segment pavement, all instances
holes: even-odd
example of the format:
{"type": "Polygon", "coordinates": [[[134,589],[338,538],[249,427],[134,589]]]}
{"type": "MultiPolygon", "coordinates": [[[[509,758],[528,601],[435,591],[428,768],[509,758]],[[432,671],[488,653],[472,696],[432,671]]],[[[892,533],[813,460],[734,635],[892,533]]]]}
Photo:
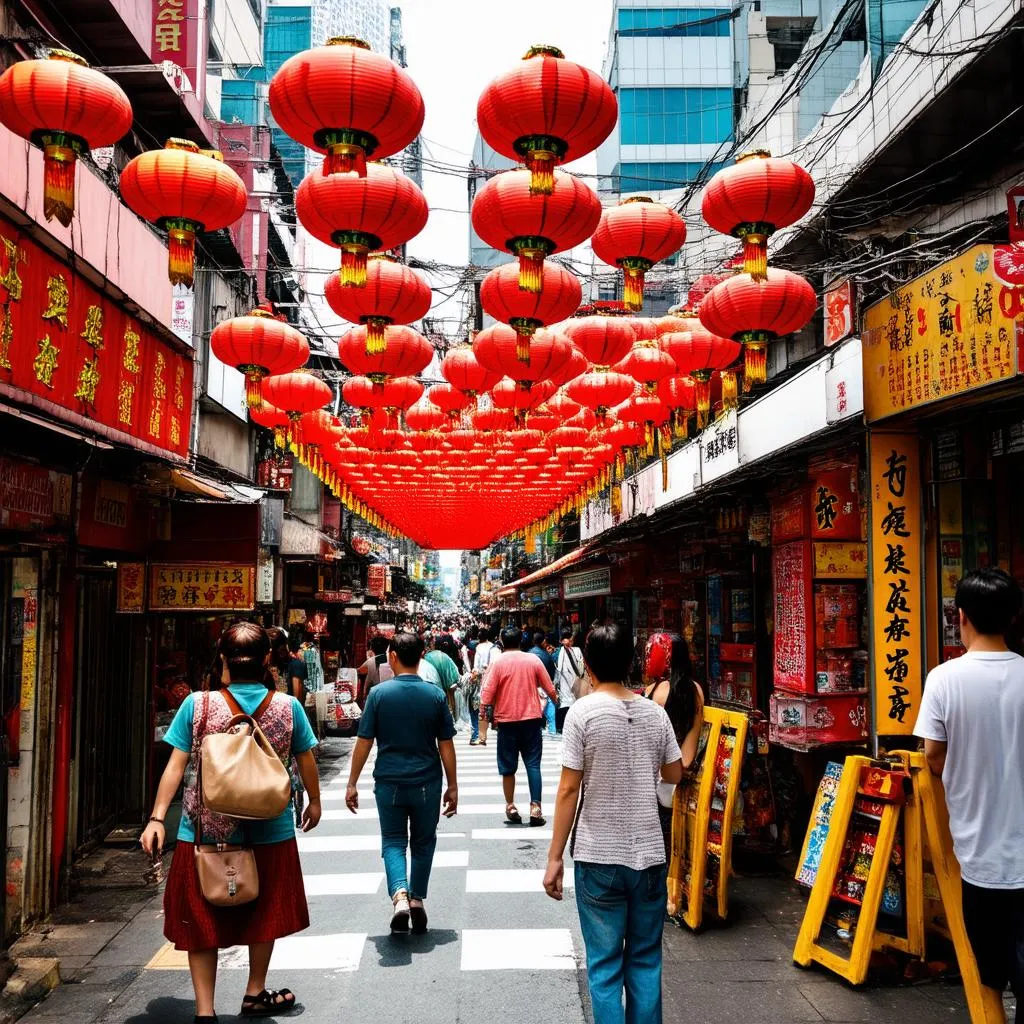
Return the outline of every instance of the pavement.
{"type": "MultiPolygon", "coordinates": [[[[328,740],[322,761],[324,818],[317,830],[298,839],[312,923],[308,931],[278,942],[268,982],[295,990],[301,1006],[293,1016],[315,1024],[357,1021],[361,1024],[456,1024],[491,1019],[506,1024],[590,1024],[584,953],[571,889],[562,904],[547,899],[540,886],[551,828],[505,827],[494,745],[470,747],[464,731],[458,736],[460,814],[441,823],[428,907],[431,928],[427,936],[392,936],[369,766],[360,785],[360,814],[350,815],[343,800],[351,740],[328,740]]],[[[790,955],[805,903],[785,874],[739,876],[732,882],[729,922],[711,922],[696,936],[669,924],[665,933],[665,1020],[708,1024],[796,1022],[969,1022],[958,984],[851,988],[826,971],[796,969],[790,955]]],[[[189,1024],[193,1011],[186,959],[163,940],[161,896],[141,881],[146,864],[140,852],[125,874],[126,891],[115,896],[91,891],[64,911],[49,930],[33,935],[23,955],[59,956],[63,984],[22,1018],[32,1024],[189,1024]]],[[[235,1023],[246,979],[244,950],[222,950],[217,1002],[222,1024],[235,1023]]],[[[559,741],[544,742],[544,807],[551,812],[558,774],[559,741]]],[[[524,773],[519,782],[520,805],[529,807],[524,773]]]]}

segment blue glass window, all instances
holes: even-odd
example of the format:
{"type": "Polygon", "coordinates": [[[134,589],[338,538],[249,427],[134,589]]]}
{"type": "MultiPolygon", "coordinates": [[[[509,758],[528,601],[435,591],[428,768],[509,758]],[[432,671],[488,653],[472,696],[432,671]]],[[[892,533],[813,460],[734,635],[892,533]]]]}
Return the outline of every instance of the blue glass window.
{"type": "Polygon", "coordinates": [[[620,8],[618,12],[618,30],[620,34],[629,35],[704,37],[729,36],[733,11],[729,9],[711,8],[620,8]]]}
{"type": "MultiPolygon", "coordinates": [[[[653,192],[681,188],[695,180],[704,166],[702,162],[636,162],[623,163],[616,168],[617,180],[613,183],[620,193],[642,192],[653,192]]],[[[723,164],[712,164],[706,172],[706,180],[718,170],[723,164]]]]}
{"type": "Polygon", "coordinates": [[[648,145],[720,143],[731,138],[733,130],[733,91],[728,88],[621,88],[618,94],[620,110],[620,145],[648,145]]]}

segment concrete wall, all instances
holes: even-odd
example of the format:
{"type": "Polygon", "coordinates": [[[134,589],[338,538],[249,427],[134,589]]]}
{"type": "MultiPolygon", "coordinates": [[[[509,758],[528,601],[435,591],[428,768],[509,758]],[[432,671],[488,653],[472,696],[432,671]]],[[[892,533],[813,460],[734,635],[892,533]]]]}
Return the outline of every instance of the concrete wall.
{"type": "Polygon", "coordinates": [[[229,414],[204,408],[200,410],[200,422],[198,454],[213,461],[239,475],[251,478],[253,474],[253,450],[250,425],[229,414]]]}

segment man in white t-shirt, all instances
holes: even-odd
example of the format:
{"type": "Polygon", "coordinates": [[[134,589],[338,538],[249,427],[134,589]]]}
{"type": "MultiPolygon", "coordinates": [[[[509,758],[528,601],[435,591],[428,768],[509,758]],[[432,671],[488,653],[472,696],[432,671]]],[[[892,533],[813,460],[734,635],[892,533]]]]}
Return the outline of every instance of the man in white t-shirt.
{"type": "Polygon", "coordinates": [[[967,574],[958,585],[955,598],[965,655],[935,668],[928,676],[914,734],[924,739],[929,769],[943,780],[955,852],[961,868],[965,926],[977,960],[982,983],[1001,994],[1008,982],[1018,1001],[1024,997],[1024,659],[1010,650],[1005,639],[1016,626],[1022,599],[1020,586],[1001,569],[982,569],[967,574]]]}

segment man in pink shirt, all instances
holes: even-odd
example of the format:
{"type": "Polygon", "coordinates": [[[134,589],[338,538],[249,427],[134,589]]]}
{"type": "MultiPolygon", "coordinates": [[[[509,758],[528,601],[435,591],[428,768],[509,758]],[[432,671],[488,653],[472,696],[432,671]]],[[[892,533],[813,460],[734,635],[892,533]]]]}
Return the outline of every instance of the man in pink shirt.
{"type": "Polygon", "coordinates": [[[530,826],[545,825],[541,807],[542,787],[541,769],[543,710],[537,688],[547,693],[551,700],[557,702],[557,696],[548,674],[539,658],[521,650],[521,634],[517,628],[508,628],[501,634],[504,651],[491,665],[487,673],[481,696],[481,706],[493,708],[493,721],[498,725],[497,766],[502,779],[506,805],[506,820],[513,824],[522,824],[522,817],[515,804],[515,777],[520,755],[526,768],[531,798],[530,826]]]}

